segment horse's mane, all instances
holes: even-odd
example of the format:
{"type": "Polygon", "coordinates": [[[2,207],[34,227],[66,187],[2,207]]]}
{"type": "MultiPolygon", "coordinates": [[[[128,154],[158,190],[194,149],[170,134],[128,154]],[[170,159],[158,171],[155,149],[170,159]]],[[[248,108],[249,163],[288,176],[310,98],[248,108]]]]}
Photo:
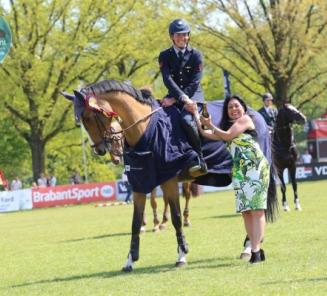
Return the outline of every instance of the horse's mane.
{"type": "Polygon", "coordinates": [[[133,97],[138,101],[143,104],[151,105],[154,99],[151,93],[152,92],[145,91],[142,89],[140,90],[133,87],[130,83],[122,82],[115,80],[105,80],[98,83],[92,84],[86,87],[81,90],[83,93],[93,93],[94,95],[98,95],[104,93],[106,93],[112,91],[118,91],[123,92],[133,97]]]}

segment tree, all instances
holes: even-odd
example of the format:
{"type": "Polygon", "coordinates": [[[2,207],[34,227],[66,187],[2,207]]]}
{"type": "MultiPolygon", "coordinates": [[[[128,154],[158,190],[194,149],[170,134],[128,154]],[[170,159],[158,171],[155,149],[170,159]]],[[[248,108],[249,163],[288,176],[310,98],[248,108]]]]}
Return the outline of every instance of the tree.
{"type": "Polygon", "coordinates": [[[323,42],[326,35],[326,27],[327,23],[326,14],[327,5],[324,0],[311,1],[307,0],[290,1],[260,0],[254,5],[253,1],[239,0],[210,0],[203,1],[192,1],[191,11],[195,22],[199,24],[199,30],[206,34],[212,42],[202,43],[211,62],[221,68],[226,68],[234,79],[246,90],[257,95],[267,91],[273,93],[278,107],[286,102],[296,103],[300,107],[312,101],[318,97],[326,94],[327,84],[327,66],[323,59],[326,55],[323,42]]]}
{"type": "MultiPolygon", "coordinates": [[[[72,112],[72,106],[58,94],[60,90],[70,90],[78,87],[85,83],[93,82],[105,78],[134,78],[136,72],[155,60],[155,56],[148,56],[144,53],[143,48],[138,46],[140,39],[149,48],[155,48],[154,43],[158,40],[142,35],[146,30],[155,31],[155,19],[150,17],[158,6],[150,6],[154,1],[118,0],[110,1],[106,4],[99,0],[62,0],[52,1],[18,0],[10,2],[10,7],[2,5],[0,11],[5,16],[11,27],[13,35],[13,47],[8,57],[0,67],[0,79],[4,82],[0,87],[5,103],[5,109],[13,119],[13,125],[19,136],[25,140],[31,151],[33,175],[35,179],[45,170],[46,148],[56,136],[62,136],[75,129],[72,112]]],[[[66,146],[77,145],[81,138],[71,138],[66,136],[66,146]]]]}

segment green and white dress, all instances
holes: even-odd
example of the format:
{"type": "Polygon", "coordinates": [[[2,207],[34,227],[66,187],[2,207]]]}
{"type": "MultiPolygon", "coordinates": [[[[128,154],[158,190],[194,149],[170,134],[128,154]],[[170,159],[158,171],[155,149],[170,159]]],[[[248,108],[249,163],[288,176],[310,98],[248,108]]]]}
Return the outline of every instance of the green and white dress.
{"type": "Polygon", "coordinates": [[[244,133],[238,136],[231,141],[227,143],[227,148],[230,152],[233,160],[232,175],[233,185],[236,196],[236,212],[242,212],[252,210],[267,209],[267,195],[269,183],[269,164],[258,144],[250,134],[244,133]]]}

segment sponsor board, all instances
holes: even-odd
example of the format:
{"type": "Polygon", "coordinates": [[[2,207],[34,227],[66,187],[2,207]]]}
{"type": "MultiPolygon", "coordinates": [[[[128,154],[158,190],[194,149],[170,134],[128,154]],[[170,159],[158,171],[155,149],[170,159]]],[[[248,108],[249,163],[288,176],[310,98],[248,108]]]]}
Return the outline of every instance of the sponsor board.
{"type": "Polygon", "coordinates": [[[311,163],[313,164],[297,165],[296,170],[296,179],[300,181],[305,180],[316,180],[327,179],[327,163],[311,163]]]}
{"type": "Polygon", "coordinates": [[[95,183],[72,185],[59,186],[42,188],[38,188],[32,189],[32,196],[33,208],[49,207],[56,206],[65,205],[69,205],[102,201],[111,201],[116,200],[115,182],[107,182],[105,183],[95,183]]]}

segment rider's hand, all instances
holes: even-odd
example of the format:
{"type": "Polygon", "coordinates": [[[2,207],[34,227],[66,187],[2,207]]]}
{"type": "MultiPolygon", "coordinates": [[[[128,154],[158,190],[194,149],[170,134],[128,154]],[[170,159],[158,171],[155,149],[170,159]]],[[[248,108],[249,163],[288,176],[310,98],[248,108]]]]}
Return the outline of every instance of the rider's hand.
{"type": "Polygon", "coordinates": [[[167,97],[163,99],[162,98],[161,103],[162,107],[168,107],[172,106],[175,102],[176,104],[176,99],[174,98],[169,98],[167,97]]]}

